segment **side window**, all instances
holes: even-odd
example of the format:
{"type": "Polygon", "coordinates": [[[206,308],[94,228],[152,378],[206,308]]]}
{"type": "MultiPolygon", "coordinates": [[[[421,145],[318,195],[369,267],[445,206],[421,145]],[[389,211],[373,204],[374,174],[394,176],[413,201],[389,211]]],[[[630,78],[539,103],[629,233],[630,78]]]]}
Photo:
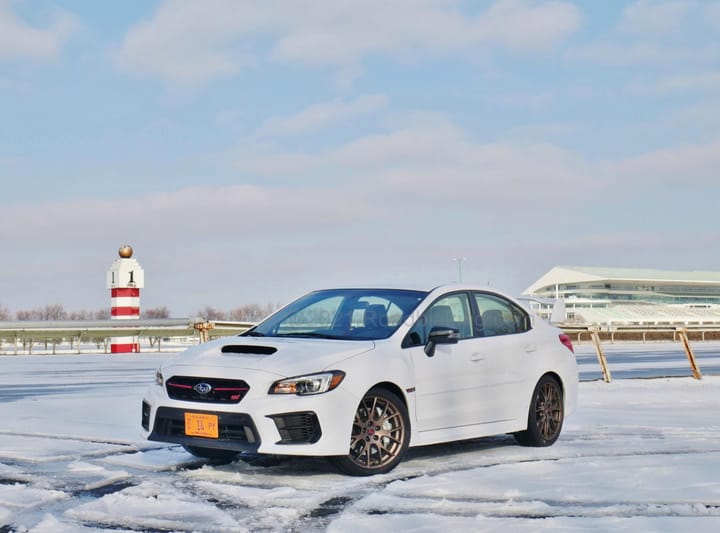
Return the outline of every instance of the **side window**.
{"type": "Polygon", "coordinates": [[[479,313],[478,328],[482,330],[477,333],[485,337],[521,333],[527,331],[530,326],[529,318],[526,312],[513,303],[500,297],[485,293],[475,293],[474,296],[479,313]]]}
{"type": "Polygon", "coordinates": [[[430,306],[417,321],[404,341],[403,346],[417,346],[426,344],[429,332],[434,328],[450,328],[458,330],[461,339],[473,337],[473,330],[468,295],[463,292],[442,297],[430,306]]]}

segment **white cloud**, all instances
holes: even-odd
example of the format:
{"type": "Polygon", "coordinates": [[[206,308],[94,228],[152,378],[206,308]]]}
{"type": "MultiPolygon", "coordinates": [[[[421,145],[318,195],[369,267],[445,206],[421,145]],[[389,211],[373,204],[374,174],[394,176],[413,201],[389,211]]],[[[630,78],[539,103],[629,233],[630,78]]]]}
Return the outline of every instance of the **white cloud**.
{"type": "MultiPolygon", "coordinates": [[[[190,313],[195,309],[178,309],[175,302],[181,300],[230,308],[239,297],[261,302],[287,299],[313,287],[344,282],[452,280],[455,270],[450,258],[461,254],[488,268],[502,270],[509,279],[522,273],[522,285],[528,283],[539,267],[526,265],[528,258],[558,263],[552,244],[576,240],[570,259],[595,248],[604,252],[590,263],[620,251],[643,249],[635,237],[602,244],[603,235],[613,235],[613,216],[605,220],[587,212],[602,209],[610,213],[620,198],[633,207],[643,199],[627,200],[639,191],[657,191],[669,184],[704,184],[711,195],[720,165],[720,142],[662,150],[600,165],[592,164],[570,151],[547,144],[485,143],[473,139],[463,130],[436,117],[385,133],[368,136],[319,153],[287,153],[249,146],[238,156],[239,176],[258,177],[257,167],[271,176],[283,175],[283,187],[266,183],[198,187],[112,200],[78,199],[40,205],[9,206],[0,210],[0,237],[6,255],[14,258],[0,275],[5,280],[14,264],[36,264],[37,249],[52,256],[57,267],[37,270],[37,275],[13,277],[16,291],[54,285],[59,274],[67,286],[86,286],[88,275],[98,275],[96,295],[104,303],[103,274],[120,243],[132,243],[146,271],[160,273],[147,288],[162,294],[175,313],[190,313]],[[100,259],[90,256],[108,250],[100,259]],[[507,255],[493,254],[504,247],[507,255]]],[[[640,221],[622,227],[621,236],[638,235],[654,221],[640,221]]],[[[657,213],[686,209],[658,196],[657,213]]]]}
{"type": "Polygon", "coordinates": [[[524,140],[549,139],[564,139],[576,137],[586,131],[585,125],[579,122],[551,122],[549,123],[531,123],[518,126],[511,128],[508,133],[511,138],[524,140]]]}
{"type": "Polygon", "coordinates": [[[354,82],[365,74],[365,69],[356,64],[348,64],[350,65],[341,66],[338,71],[335,77],[335,83],[338,88],[343,89],[347,89],[351,88],[354,82]]]}
{"type": "Polygon", "coordinates": [[[712,8],[705,3],[694,0],[673,0],[661,1],[639,0],[626,6],[621,12],[615,25],[598,39],[571,48],[565,53],[569,59],[613,66],[656,66],[677,68],[689,65],[715,65],[720,57],[720,49],[717,44],[717,33],[710,29],[707,23],[712,13],[712,8]]]}
{"type": "MultiPolygon", "coordinates": [[[[147,289],[163,293],[176,314],[194,310],[178,310],[173,299],[194,298],[198,306],[206,303],[230,309],[233,298],[242,297],[261,302],[278,299],[282,301],[307,289],[328,284],[391,281],[407,283],[413,280],[452,281],[455,270],[450,258],[468,248],[476,251],[506,232],[534,236],[537,219],[548,225],[566,217],[566,209],[550,210],[546,207],[588,190],[582,164],[572,153],[546,145],[479,144],[450,124],[437,123],[362,138],[319,154],[255,153],[254,166],[282,165],[267,169],[283,175],[288,185],[250,184],[199,187],[111,200],[86,199],[8,207],[0,210],[0,236],[5,254],[14,258],[10,264],[36,264],[37,249],[49,255],[60,266],[16,279],[13,291],[52,285],[60,274],[66,286],[84,287],[93,270],[100,276],[95,293],[104,299],[102,276],[119,244],[130,242],[147,272],[162,272],[147,289]],[[87,257],[107,249],[107,265],[101,259],[87,257]],[[324,178],[313,182],[315,174],[324,178]]],[[[240,176],[258,175],[243,167],[240,176]]]]}
{"type": "Polygon", "coordinates": [[[686,15],[696,6],[696,2],[689,0],[656,1],[644,0],[638,0],[623,9],[622,15],[618,28],[631,33],[646,34],[658,34],[663,35],[673,31],[681,26],[686,15]]]}
{"type": "Polygon", "coordinates": [[[668,184],[698,184],[708,187],[720,187],[718,179],[718,170],[720,166],[720,139],[706,144],[682,146],[663,149],[603,165],[601,170],[616,183],[620,184],[624,187],[643,186],[650,185],[657,187],[668,184]]]}
{"type": "Polygon", "coordinates": [[[226,78],[236,75],[240,70],[253,64],[254,56],[235,43],[239,35],[252,35],[256,28],[264,28],[273,15],[262,3],[238,2],[231,0],[209,0],[201,3],[191,0],[164,1],[151,19],[142,21],[129,30],[116,56],[118,64],[126,70],[144,75],[187,84],[195,84],[211,79],[226,78]]]}
{"type": "Polygon", "coordinates": [[[703,101],[681,108],[670,114],[667,118],[668,127],[673,128],[681,127],[686,128],[705,129],[713,135],[717,135],[717,125],[720,124],[720,101],[703,101]]]}
{"type": "Polygon", "coordinates": [[[712,27],[716,29],[716,30],[720,30],[720,2],[715,1],[715,2],[704,4],[703,20],[712,27]]]}
{"type": "Polygon", "coordinates": [[[138,197],[103,200],[88,198],[58,203],[5,207],[0,214],[0,236],[9,242],[11,235],[22,249],[23,238],[32,238],[33,245],[50,249],[61,249],[78,239],[91,248],[105,242],[137,241],[148,243],[162,236],[158,245],[173,247],[183,244],[205,242],[217,239],[229,240],[249,232],[260,238],[279,234],[291,227],[294,234],[310,231],[322,225],[328,216],[352,225],[352,213],[344,207],[342,186],[318,192],[307,186],[300,191],[293,188],[245,185],[232,185],[216,187],[195,187],[164,193],[147,194],[138,197]]]}
{"type": "Polygon", "coordinates": [[[338,0],[333,2],[264,0],[255,2],[236,2],[232,0],[210,0],[200,3],[190,0],[164,1],[151,19],[141,22],[129,30],[117,55],[119,63],[125,70],[180,83],[196,83],[235,75],[245,67],[263,59],[306,65],[339,67],[341,72],[339,83],[347,83],[359,74],[358,62],[368,55],[389,54],[412,56],[422,53],[446,53],[476,46],[497,47],[531,53],[550,49],[575,31],[580,23],[579,10],[566,1],[534,2],[527,0],[497,0],[477,15],[462,14],[455,0],[338,0]]]}
{"type": "Polygon", "coordinates": [[[0,5],[0,60],[24,58],[36,60],[51,60],[57,57],[63,44],[78,26],[76,18],[67,12],[57,11],[50,25],[46,28],[39,28],[30,26],[15,15],[11,10],[9,2],[2,1],[0,5]]]}
{"type": "Polygon", "coordinates": [[[720,89],[720,71],[710,71],[697,74],[681,75],[661,80],[654,84],[655,90],[662,92],[677,92],[700,91],[712,91],[717,93],[720,89]]]}
{"type": "Polygon", "coordinates": [[[670,65],[698,59],[696,51],[690,47],[679,45],[673,45],[650,41],[630,42],[621,42],[613,41],[602,41],[579,46],[568,50],[566,55],[570,60],[618,66],[656,65],[670,65]]]}
{"type": "Polygon", "coordinates": [[[352,190],[360,205],[365,201],[377,205],[400,206],[424,205],[440,198],[454,201],[455,206],[465,209],[482,196],[485,210],[489,215],[501,208],[501,201],[511,201],[516,205],[531,207],[561,197],[575,197],[590,186],[586,165],[571,152],[546,144],[517,145],[506,143],[484,144],[468,138],[464,132],[450,123],[439,121],[430,121],[380,134],[372,134],[316,154],[279,152],[271,149],[261,150],[251,145],[243,147],[236,156],[237,164],[243,175],[254,176],[261,175],[321,184],[331,188],[340,182],[352,190]]]}
{"type": "MultiPolygon", "coordinates": [[[[587,165],[571,152],[549,145],[484,144],[467,137],[463,131],[449,124],[432,126],[419,126],[361,138],[318,154],[270,152],[252,154],[248,151],[239,158],[240,176],[256,177],[260,169],[273,176],[283,175],[285,186],[250,184],[200,187],[114,200],[77,199],[69,203],[8,207],[0,212],[0,241],[33,242],[33,247],[63,247],[77,239],[89,245],[107,241],[160,238],[164,246],[252,235],[253,239],[276,239],[280,241],[322,229],[327,232],[341,232],[372,219],[388,225],[402,224],[404,220],[417,220],[418,208],[433,206],[435,214],[455,216],[463,211],[481,219],[507,215],[508,202],[519,215],[519,209],[543,209],[547,202],[583,194],[592,186],[587,165]]],[[[512,223],[523,225],[528,221],[518,215],[512,223]]]]}
{"type": "Polygon", "coordinates": [[[329,10],[327,4],[308,3],[300,18],[279,41],[273,51],[276,58],[312,64],[341,64],[354,61],[367,54],[380,53],[413,54],[420,50],[440,53],[476,45],[496,46],[527,51],[550,48],[576,30],[580,22],[579,12],[572,4],[565,2],[549,2],[537,3],[524,0],[497,0],[486,10],[476,15],[465,15],[456,7],[458,3],[445,0],[397,0],[390,2],[382,0],[362,1],[346,0],[333,3],[329,10]]]}
{"type": "Polygon", "coordinates": [[[681,183],[717,187],[717,170],[720,166],[720,141],[661,149],[628,158],[592,164],[574,152],[546,143],[483,143],[471,138],[462,130],[450,123],[420,124],[368,136],[316,153],[290,153],[268,148],[262,151],[246,145],[235,157],[241,174],[314,184],[316,194],[342,187],[340,195],[351,194],[354,200],[350,210],[367,204],[410,215],[414,210],[431,205],[453,206],[457,213],[470,212],[481,198],[485,217],[502,216],[507,206],[526,211],[541,210],[558,202],[581,205],[584,198],[592,197],[595,202],[613,201],[618,190],[633,191],[681,183]]]}
{"type": "Polygon", "coordinates": [[[707,71],[690,74],[681,74],[657,79],[651,82],[634,83],[628,89],[630,93],[639,94],[660,94],[658,95],[685,93],[701,93],[705,92],[715,95],[720,89],[720,71],[707,71]]]}
{"type": "Polygon", "coordinates": [[[476,21],[481,41],[498,42],[511,48],[527,50],[544,49],[550,48],[556,45],[578,29],[581,23],[581,15],[575,6],[566,2],[555,2],[531,3],[525,0],[502,0],[494,3],[487,12],[476,21]]]}
{"type": "Polygon", "coordinates": [[[555,95],[550,91],[535,92],[537,93],[521,92],[510,92],[488,96],[488,101],[492,102],[498,105],[514,109],[529,110],[536,111],[546,109],[555,101],[555,95]]]}
{"type": "Polygon", "coordinates": [[[297,135],[317,131],[331,125],[356,117],[376,112],[387,107],[387,97],[380,94],[360,96],[353,100],[348,102],[338,99],[328,102],[315,104],[300,112],[290,116],[269,118],[262,123],[258,130],[259,135],[297,135]]]}

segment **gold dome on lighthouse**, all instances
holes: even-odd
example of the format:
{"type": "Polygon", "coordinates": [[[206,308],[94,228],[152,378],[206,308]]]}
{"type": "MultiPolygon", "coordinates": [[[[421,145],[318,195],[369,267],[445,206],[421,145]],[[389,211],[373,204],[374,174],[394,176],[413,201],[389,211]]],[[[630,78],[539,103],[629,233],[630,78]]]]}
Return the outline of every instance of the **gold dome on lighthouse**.
{"type": "Polygon", "coordinates": [[[129,245],[125,244],[120,247],[119,252],[119,256],[122,258],[131,258],[133,253],[133,248],[129,245]]]}

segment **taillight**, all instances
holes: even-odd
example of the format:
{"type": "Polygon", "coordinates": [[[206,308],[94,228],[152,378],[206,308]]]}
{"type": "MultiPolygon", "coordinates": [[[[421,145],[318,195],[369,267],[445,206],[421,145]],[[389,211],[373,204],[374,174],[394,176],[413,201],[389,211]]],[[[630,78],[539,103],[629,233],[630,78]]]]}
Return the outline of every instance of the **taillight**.
{"type": "Polygon", "coordinates": [[[570,336],[566,334],[562,333],[563,334],[559,334],[559,339],[561,343],[565,346],[574,354],[574,350],[570,336]]]}

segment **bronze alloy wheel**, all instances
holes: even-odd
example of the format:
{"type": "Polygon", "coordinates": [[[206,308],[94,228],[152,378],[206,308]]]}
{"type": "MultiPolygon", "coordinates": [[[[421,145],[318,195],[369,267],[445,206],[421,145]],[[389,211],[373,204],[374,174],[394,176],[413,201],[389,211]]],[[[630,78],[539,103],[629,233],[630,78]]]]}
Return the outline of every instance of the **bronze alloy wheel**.
{"type": "Polygon", "coordinates": [[[562,402],[562,395],[556,382],[549,381],[542,384],[536,399],[534,407],[536,412],[535,419],[538,429],[543,438],[547,440],[553,439],[559,432],[562,422],[562,415],[563,411],[562,402]]]}
{"type": "Polygon", "coordinates": [[[388,472],[399,463],[409,444],[409,420],[405,404],[394,394],[385,389],[375,388],[369,391],[360,403],[355,414],[352,429],[349,452],[347,456],[335,458],[333,462],[343,472],[354,475],[370,475],[388,472]]]}
{"type": "Polygon", "coordinates": [[[560,435],[564,418],[564,401],[562,387],[556,378],[550,375],[545,375],[540,380],[534,390],[528,414],[527,429],[514,434],[517,441],[522,445],[543,447],[552,445],[560,435]]]}

